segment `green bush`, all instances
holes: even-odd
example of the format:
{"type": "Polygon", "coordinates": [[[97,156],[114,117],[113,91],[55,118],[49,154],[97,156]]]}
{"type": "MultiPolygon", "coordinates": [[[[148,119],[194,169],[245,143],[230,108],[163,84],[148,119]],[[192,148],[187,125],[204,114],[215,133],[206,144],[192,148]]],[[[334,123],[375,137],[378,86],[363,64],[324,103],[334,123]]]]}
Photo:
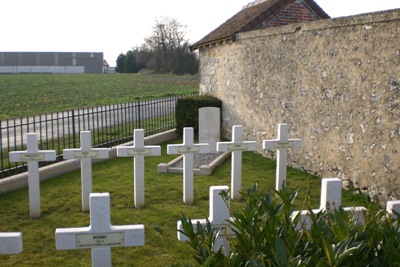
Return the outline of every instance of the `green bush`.
{"type": "MultiPolygon", "coordinates": [[[[293,202],[297,195],[297,191],[289,194],[285,188],[279,191],[273,191],[268,194],[260,193],[255,186],[243,194],[247,206],[240,212],[232,215],[234,221],[228,223],[231,229],[237,236],[229,240],[230,245],[228,256],[224,256],[221,250],[214,252],[213,246],[216,235],[210,223],[202,227],[198,225],[196,230],[193,227],[190,220],[184,216],[181,220],[184,234],[188,236],[192,254],[199,265],[204,266],[400,266],[399,256],[400,248],[400,219],[393,219],[383,210],[379,210],[369,207],[364,215],[365,225],[353,221],[351,212],[347,212],[340,208],[336,210],[330,210],[311,215],[312,226],[309,231],[304,228],[296,230],[294,226],[299,222],[299,216],[293,219],[291,216],[294,209],[293,202]]],[[[222,196],[227,198],[227,194],[222,196]]]]}
{"type": "Polygon", "coordinates": [[[178,99],[176,105],[176,109],[175,113],[176,119],[176,131],[179,136],[183,136],[183,127],[193,127],[195,133],[198,133],[198,126],[199,122],[198,117],[199,117],[198,112],[199,108],[206,107],[218,107],[222,110],[222,101],[215,97],[208,95],[201,95],[197,96],[191,96],[178,99]]]}

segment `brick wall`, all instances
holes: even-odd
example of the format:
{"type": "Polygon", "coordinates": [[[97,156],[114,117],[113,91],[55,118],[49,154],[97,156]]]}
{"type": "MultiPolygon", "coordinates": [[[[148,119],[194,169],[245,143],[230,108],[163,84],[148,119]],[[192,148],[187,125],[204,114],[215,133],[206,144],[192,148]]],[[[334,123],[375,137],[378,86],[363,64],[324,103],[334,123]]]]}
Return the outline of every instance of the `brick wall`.
{"type": "Polygon", "coordinates": [[[400,198],[400,10],[396,10],[350,17],[302,23],[260,30],[239,34],[236,42],[207,48],[200,50],[200,89],[201,93],[209,93],[223,100],[223,122],[222,127],[226,137],[230,138],[232,126],[237,124],[244,125],[246,140],[258,140],[258,151],[270,157],[275,155],[262,152],[262,140],[276,138],[278,123],[288,123],[290,131],[290,138],[302,138],[302,148],[291,150],[289,154],[290,165],[310,172],[325,178],[332,177],[341,178],[346,186],[353,186],[381,201],[400,198]]]}

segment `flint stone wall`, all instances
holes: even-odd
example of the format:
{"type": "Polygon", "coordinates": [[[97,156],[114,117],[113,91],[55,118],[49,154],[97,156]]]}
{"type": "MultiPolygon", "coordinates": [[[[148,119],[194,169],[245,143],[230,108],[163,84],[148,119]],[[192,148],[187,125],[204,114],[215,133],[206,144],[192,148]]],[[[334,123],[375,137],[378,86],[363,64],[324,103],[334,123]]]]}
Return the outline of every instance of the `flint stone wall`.
{"type": "MultiPolygon", "coordinates": [[[[200,49],[201,75],[200,92],[211,94],[223,100],[223,121],[222,128],[225,133],[225,137],[230,138],[232,125],[242,124],[244,127],[247,140],[256,140],[260,145],[264,139],[277,138],[277,123],[288,123],[290,131],[289,138],[302,138],[302,148],[290,150],[288,161],[290,165],[324,177],[340,177],[346,186],[354,186],[382,202],[387,200],[400,198],[400,27],[400,10],[395,10],[314,22],[294,24],[277,28],[265,29],[239,34],[236,42],[200,49]]],[[[265,153],[259,144],[259,152],[271,157],[275,155],[265,153]]]]}

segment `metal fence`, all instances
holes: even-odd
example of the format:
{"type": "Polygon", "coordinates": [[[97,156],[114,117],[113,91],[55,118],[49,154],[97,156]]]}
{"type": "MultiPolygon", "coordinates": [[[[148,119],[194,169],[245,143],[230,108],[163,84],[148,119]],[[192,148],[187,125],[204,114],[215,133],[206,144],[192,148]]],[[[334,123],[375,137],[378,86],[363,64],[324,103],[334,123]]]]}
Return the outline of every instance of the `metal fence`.
{"type": "Polygon", "coordinates": [[[187,95],[179,95],[177,96],[165,97],[140,101],[60,112],[29,117],[24,117],[0,121],[0,128],[2,139],[0,146],[1,154],[1,162],[0,179],[23,172],[27,171],[27,165],[22,163],[10,163],[8,160],[8,152],[13,151],[26,150],[26,133],[36,133],[38,137],[39,150],[55,150],[57,155],[56,162],[41,162],[40,167],[64,160],[62,152],[64,148],[76,148],[80,146],[80,131],[91,131],[93,147],[110,147],[128,142],[133,140],[133,129],[144,129],[146,137],[151,135],[175,128],[175,106],[177,99],[187,95]]]}

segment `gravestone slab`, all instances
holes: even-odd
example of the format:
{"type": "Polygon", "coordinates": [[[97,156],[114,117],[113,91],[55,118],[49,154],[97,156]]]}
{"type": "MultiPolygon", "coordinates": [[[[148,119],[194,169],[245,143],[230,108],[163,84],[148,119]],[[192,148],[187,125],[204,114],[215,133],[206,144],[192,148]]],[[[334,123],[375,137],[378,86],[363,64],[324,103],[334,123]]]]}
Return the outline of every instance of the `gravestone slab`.
{"type": "Polygon", "coordinates": [[[92,148],[91,143],[91,131],[81,131],[80,135],[80,139],[81,147],[78,149],[63,149],[64,159],[79,159],[81,162],[81,173],[82,195],[82,211],[89,211],[90,207],[89,202],[89,196],[92,191],[92,160],[97,159],[104,159],[109,158],[109,148],[92,148]]]}
{"type": "MultiPolygon", "coordinates": [[[[194,229],[196,229],[198,223],[203,226],[205,226],[208,220],[213,228],[217,229],[217,237],[214,246],[214,251],[218,251],[222,246],[222,250],[226,256],[227,255],[229,246],[228,237],[232,237],[233,235],[227,226],[228,226],[227,220],[233,220],[230,216],[229,206],[230,204],[229,200],[227,204],[223,199],[220,194],[223,191],[227,192],[230,188],[227,186],[211,186],[210,189],[209,212],[209,216],[208,219],[197,219],[191,220],[194,229]]],[[[177,226],[177,234],[178,240],[182,241],[186,241],[188,240],[187,236],[180,232],[183,230],[181,221],[178,221],[177,226]]]]}
{"type": "Polygon", "coordinates": [[[140,208],[144,207],[144,165],[145,167],[144,158],[146,156],[161,156],[161,146],[144,146],[144,129],[134,129],[134,142],[133,146],[121,146],[117,147],[117,157],[134,157],[134,202],[136,208],[140,208]]]}
{"type": "Polygon", "coordinates": [[[287,156],[288,148],[296,148],[301,146],[301,142],[300,139],[288,139],[288,128],[287,124],[279,124],[278,133],[278,138],[271,140],[263,140],[263,150],[272,149],[277,149],[277,157],[276,180],[276,190],[280,190],[286,181],[287,165],[287,156]]]}
{"type": "Polygon", "coordinates": [[[167,145],[167,154],[183,154],[183,202],[186,204],[193,204],[194,195],[193,192],[193,169],[194,165],[193,160],[194,154],[201,153],[207,153],[209,149],[209,144],[194,144],[194,131],[192,127],[185,127],[183,135],[183,144],[173,145],[167,145]]]}
{"type": "Polygon", "coordinates": [[[217,149],[216,145],[220,140],[220,108],[214,107],[204,107],[199,109],[199,143],[205,143],[210,144],[209,153],[217,153],[217,149]]]}
{"type": "Polygon", "coordinates": [[[31,218],[35,218],[40,217],[41,213],[40,202],[40,189],[39,166],[39,161],[56,161],[56,152],[53,150],[39,150],[38,147],[37,137],[36,133],[27,133],[27,151],[15,151],[9,153],[9,162],[28,162],[28,182],[29,194],[30,216],[31,218]]]}
{"type": "Polygon", "coordinates": [[[217,151],[222,152],[230,151],[232,156],[231,165],[231,195],[232,199],[240,199],[241,197],[240,191],[241,191],[242,164],[242,151],[257,151],[257,143],[254,141],[243,141],[243,127],[239,125],[234,125],[232,128],[232,141],[228,142],[217,142],[217,151]]]}
{"type": "Polygon", "coordinates": [[[110,220],[110,197],[109,193],[90,193],[90,224],[88,227],[70,228],[57,228],[55,232],[56,242],[56,250],[91,249],[93,267],[104,266],[111,266],[111,248],[121,246],[127,247],[130,246],[144,246],[145,232],[144,225],[132,225],[112,226],[110,220]]]}
{"type": "Polygon", "coordinates": [[[6,233],[0,233],[0,255],[3,254],[17,254],[21,253],[23,249],[22,238],[22,233],[18,232],[10,232],[6,233]]]}

